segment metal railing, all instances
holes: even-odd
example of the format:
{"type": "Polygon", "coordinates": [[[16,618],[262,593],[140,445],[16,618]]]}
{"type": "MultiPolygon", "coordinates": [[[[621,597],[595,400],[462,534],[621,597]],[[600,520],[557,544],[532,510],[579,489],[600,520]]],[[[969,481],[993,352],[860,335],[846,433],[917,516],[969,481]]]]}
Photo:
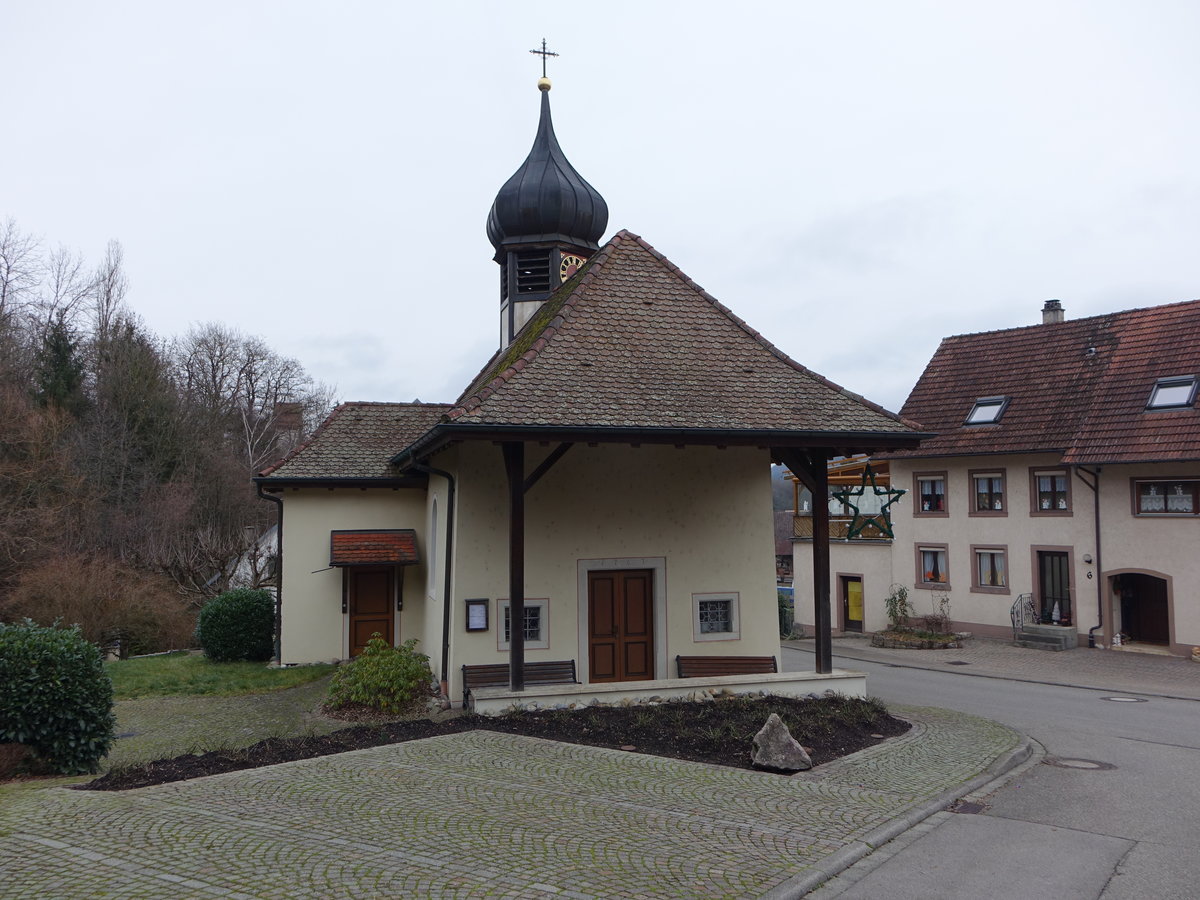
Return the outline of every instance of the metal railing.
{"type": "Polygon", "coordinates": [[[1012,605],[1010,613],[1012,622],[1014,642],[1020,639],[1020,633],[1026,622],[1038,622],[1038,616],[1034,604],[1032,593],[1025,593],[1018,596],[1012,605]]]}

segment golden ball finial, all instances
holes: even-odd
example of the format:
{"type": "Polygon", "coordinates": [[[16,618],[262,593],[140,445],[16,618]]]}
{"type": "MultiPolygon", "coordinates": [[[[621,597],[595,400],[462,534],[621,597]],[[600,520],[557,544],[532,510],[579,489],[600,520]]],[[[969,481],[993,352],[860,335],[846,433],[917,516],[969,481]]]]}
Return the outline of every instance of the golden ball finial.
{"type": "Polygon", "coordinates": [[[544,76],[539,78],[537,84],[539,91],[549,91],[551,88],[551,80],[544,76]]]}

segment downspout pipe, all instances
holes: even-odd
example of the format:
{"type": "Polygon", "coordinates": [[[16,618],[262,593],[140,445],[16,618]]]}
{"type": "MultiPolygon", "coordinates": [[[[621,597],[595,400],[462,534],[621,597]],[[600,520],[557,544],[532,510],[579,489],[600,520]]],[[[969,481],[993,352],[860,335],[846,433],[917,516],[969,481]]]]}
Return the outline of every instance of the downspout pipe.
{"type": "MultiPolygon", "coordinates": [[[[454,476],[447,471],[419,463],[412,463],[406,467],[428,474],[444,478],[448,483],[446,526],[446,559],[443,600],[443,625],[440,676],[442,695],[449,699],[448,683],[451,615],[451,602],[454,524],[456,505],[456,484],[454,476]]],[[[430,564],[435,565],[437,560],[431,560],[430,564]]]]}
{"type": "Polygon", "coordinates": [[[275,630],[274,643],[274,661],[276,665],[281,665],[282,587],[283,581],[283,501],[281,497],[264,493],[262,482],[256,480],[257,495],[259,499],[277,504],[276,564],[275,630]]]}
{"type": "Polygon", "coordinates": [[[1105,587],[1103,575],[1101,537],[1101,519],[1099,485],[1101,469],[1098,465],[1093,472],[1081,466],[1076,466],[1076,473],[1085,472],[1093,478],[1090,483],[1080,475],[1080,480],[1093,491],[1095,556],[1097,603],[1097,612],[1098,620],[1096,625],[1089,629],[1088,636],[1088,648],[1096,648],[1095,632],[1104,627],[1104,605],[1105,587]]]}

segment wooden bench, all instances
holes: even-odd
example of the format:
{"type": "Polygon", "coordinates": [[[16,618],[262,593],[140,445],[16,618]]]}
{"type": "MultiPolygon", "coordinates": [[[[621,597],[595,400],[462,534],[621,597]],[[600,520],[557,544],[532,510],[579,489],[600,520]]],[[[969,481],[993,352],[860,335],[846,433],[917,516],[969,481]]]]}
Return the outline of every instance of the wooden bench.
{"type": "MultiPolygon", "coordinates": [[[[463,703],[466,707],[470,692],[476,688],[493,687],[504,687],[510,684],[510,666],[506,663],[496,664],[462,665],[463,685],[463,703]]],[[[576,678],[575,659],[570,660],[525,662],[524,667],[524,679],[526,684],[567,684],[578,683],[576,678]]]]}
{"type": "Polygon", "coordinates": [[[679,678],[683,678],[745,674],[778,673],[777,661],[774,656],[680,656],[676,657],[679,678]]]}

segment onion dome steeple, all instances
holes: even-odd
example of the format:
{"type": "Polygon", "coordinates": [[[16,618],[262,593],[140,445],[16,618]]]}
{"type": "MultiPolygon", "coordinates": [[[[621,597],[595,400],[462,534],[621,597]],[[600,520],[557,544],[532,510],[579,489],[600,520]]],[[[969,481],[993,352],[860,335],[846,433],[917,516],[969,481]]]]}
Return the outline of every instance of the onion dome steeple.
{"type": "Polygon", "coordinates": [[[608,208],[602,196],[573,168],[560,148],[553,129],[549,101],[550,80],[543,76],[537,84],[542,95],[539,125],[533,146],[522,166],[503,185],[492,204],[487,223],[487,234],[496,252],[494,259],[502,267],[501,296],[502,315],[501,344],[506,346],[544,300],[596,250],[607,226],[608,208]]]}

